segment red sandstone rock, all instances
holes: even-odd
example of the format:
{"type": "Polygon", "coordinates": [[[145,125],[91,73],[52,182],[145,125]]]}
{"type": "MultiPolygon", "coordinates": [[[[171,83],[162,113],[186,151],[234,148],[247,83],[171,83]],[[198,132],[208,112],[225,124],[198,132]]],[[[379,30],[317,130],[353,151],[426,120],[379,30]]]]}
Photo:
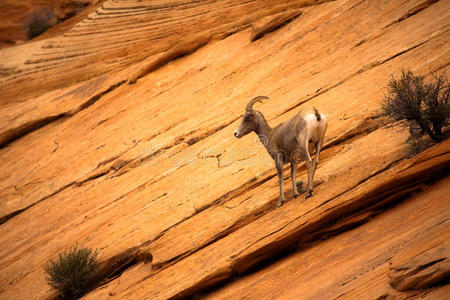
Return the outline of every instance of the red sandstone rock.
{"type": "MultiPolygon", "coordinates": [[[[0,299],[47,299],[57,294],[47,286],[42,266],[51,257],[75,244],[99,249],[102,284],[85,298],[158,299],[197,296],[228,298],[251,297],[380,299],[424,297],[442,299],[449,288],[438,284],[446,267],[437,263],[415,274],[400,272],[406,265],[411,271],[434,260],[448,236],[448,192],[449,140],[409,160],[404,149],[407,131],[385,128],[378,108],[389,76],[405,67],[425,76],[431,70],[449,69],[449,1],[373,1],[341,0],[318,4],[314,1],[210,1],[183,1],[106,1],[96,10],[59,25],[36,41],[0,50],[0,164],[0,242],[7,246],[0,248],[0,299]],[[238,141],[232,136],[248,100],[256,95],[268,95],[270,99],[254,108],[263,112],[272,126],[313,105],[328,115],[329,128],[316,175],[316,187],[310,200],[293,199],[277,210],[278,185],[273,162],[252,134],[238,141]],[[250,43],[251,25],[297,9],[303,9],[301,17],[250,43]],[[412,288],[401,292],[390,285],[412,288]],[[414,289],[430,286],[426,291],[414,289]]],[[[305,165],[299,164],[298,179],[305,181],[305,165]]]]}
{"type": "Polygon", "coordinates": [[[95,4],[99,2],[99,0],[60,0],[56,1],[46,0],[20,0],[12,1],[6,0],[1,4],[0,17],[2,21],[0,25],[0,48],[22,43],[28,39],[27,34],[27,29],[26,24],[33,14],[42,9],[48,10],[53,16],[53,25],[57,22],[62,21],[74,16],[90,4],[95,4]]]}
{"type": "Polygon", "coordinates": [[[260,38],[269,32],[273,31],[291,21],[295,18],[299,16],[302,12],[298,10],[283,12],[272,16],[268,16],[261,19],[256,22],[252,24],[252,30],[250,38],[251,41],[254,41],[260,38]]]}
{"type": "Polygon", "coordinates": [[[424,289],[449,282],[450,278],[450,246],[448,238],[442,241],[443,236],[439,236],[443,243],[423,252],[423,248],[428,248],[434,243],[436,243],[436,238],[432,240],[421,241],[421,244],[412,249],[408,249],[402,252],[409,252],[413,251],[417,253],[413,256],[409,253],[397,254],[394,258],[391,266],[390,279],[390,284],[396,289],[400,291],[415,290],[424,289]]]}

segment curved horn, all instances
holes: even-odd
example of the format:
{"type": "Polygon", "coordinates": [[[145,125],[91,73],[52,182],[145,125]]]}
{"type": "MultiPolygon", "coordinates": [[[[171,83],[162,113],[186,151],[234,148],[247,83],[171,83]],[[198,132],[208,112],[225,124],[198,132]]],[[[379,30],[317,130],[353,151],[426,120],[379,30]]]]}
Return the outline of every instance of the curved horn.
{"type": "Polygon", "coordinates": [[[257,102],[262,103],[261,99],[270,99],[266,96],[258,96],[256,97],[249,101],[249,102],[246,107],[247,112],[248,111],[252,110],[253,105],[257,102]]]}

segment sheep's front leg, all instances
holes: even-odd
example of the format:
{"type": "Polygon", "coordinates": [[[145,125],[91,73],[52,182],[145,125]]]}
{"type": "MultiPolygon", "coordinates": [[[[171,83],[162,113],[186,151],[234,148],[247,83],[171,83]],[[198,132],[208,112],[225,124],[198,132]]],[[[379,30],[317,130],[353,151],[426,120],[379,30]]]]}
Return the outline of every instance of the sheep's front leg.
{"type": "Polygon", "coordinates": [[[279,200],[276,207],[280,207],[285,201],[285,199],[283,191],[283,166],[282,159],[279,157],[277,157],[277,159],[275,161],[276,166],[278,175],[279,183],[279,189],[280,191],[279,200]]]}
{"type": "Polygon", "coordinates": [[[296,175],[297,163],[291,162],[291,175],[293,190],[293,198],[296,198],[299,194],[297,189],[296,180],[296,175]]]}

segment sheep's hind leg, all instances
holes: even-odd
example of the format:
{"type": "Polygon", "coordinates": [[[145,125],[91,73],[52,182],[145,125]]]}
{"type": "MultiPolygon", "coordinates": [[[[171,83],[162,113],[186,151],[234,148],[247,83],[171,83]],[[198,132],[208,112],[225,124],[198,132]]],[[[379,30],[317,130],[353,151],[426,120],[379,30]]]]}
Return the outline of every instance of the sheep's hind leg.
{"type": "Polygon", "coordinates": [[[313,163],[311,159],[311,157],[308,150],[308,145],[309,141],[306,141],[306,149],[305,158],[307,169],[308,178],[308,182],[306,191],[305,195],[305,199],[309,198],[312,194],[313,184],[313,163]]]}
{"type": "Polygon", "coordinates": [[[318,161],[319,157],[319,155],[321,147],[321,143],[319,142],[315,144],[315,156],[313,160],[312,161],[312,180],[314,180],[314,177],[317,166],[318,161]]]}
{"type": "Polygon", "coordinates": [[[312,166],[312,162],[310,158],[308,159],[306,159],[306,163],[308,176],[308,180],[307,187],[305,195],[305,199],[311,197],[312,193],[312,187],[313,181],[312,177],[313,173],[312,166]]]}
{"type": "Polygon", "coordinates": [[[319,159],[320,153],[321,152],[324,138],[324,132],[323,132],[321,137],[315,146],[315,156],[312,165],[312,175],[311,177],[313,182],[319,159]]]}
{"type": "Polygon", "coordinates": [[[278,157],[276,161],[275,160],[278,175],[279,185],[280,194],[279,196],[279,200],[276,206],[277,207],[279,207],[286,201],[284,196],[283,189],[283,165],[282,161],[280,157],[278,157]]]}

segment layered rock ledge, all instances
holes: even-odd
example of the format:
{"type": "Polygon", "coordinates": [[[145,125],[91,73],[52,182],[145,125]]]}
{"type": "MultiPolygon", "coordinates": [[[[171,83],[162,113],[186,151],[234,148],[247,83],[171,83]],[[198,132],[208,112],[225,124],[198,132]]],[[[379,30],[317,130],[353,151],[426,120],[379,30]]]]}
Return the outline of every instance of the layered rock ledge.
{"type": "MultiPolygon", "coordinates": [[[[62,33],[53,36],[0,51],[0,99],[0,243],[0,294],[1,299],[49,299],[58,295],[46,285],[43,266],[49,258],[75,244],[98,249],[104,280],[84,298],[159,299],[196,297],[232,299],[237,297],[258,298],[367,299],[414,298],[443,299],[448,293],[448,246],[450,145],[448,139],[411,159],[405,150],[406,130],[387,128],[378,108],[388,79],[406,67],[423,76],[437,70],[449,70],[450,10],[449,1],[224,1],[109,1],[62,33]],[[287,203],[277,209],[278,183],[272,160],[252,134],[238,140],[232,137],[249,99],[265,94],[271,98],[254,108],[263,112],[272,127],[313,105],[328,116],[329,124],[312,198],[291,200],[291,189],[286,190],[287,203]],[[263,36],[252,41],[253,28],[262,28],[263,36]]],[[[299,164],[297,179],[306,181],[306,165],[299,164]]]]}

